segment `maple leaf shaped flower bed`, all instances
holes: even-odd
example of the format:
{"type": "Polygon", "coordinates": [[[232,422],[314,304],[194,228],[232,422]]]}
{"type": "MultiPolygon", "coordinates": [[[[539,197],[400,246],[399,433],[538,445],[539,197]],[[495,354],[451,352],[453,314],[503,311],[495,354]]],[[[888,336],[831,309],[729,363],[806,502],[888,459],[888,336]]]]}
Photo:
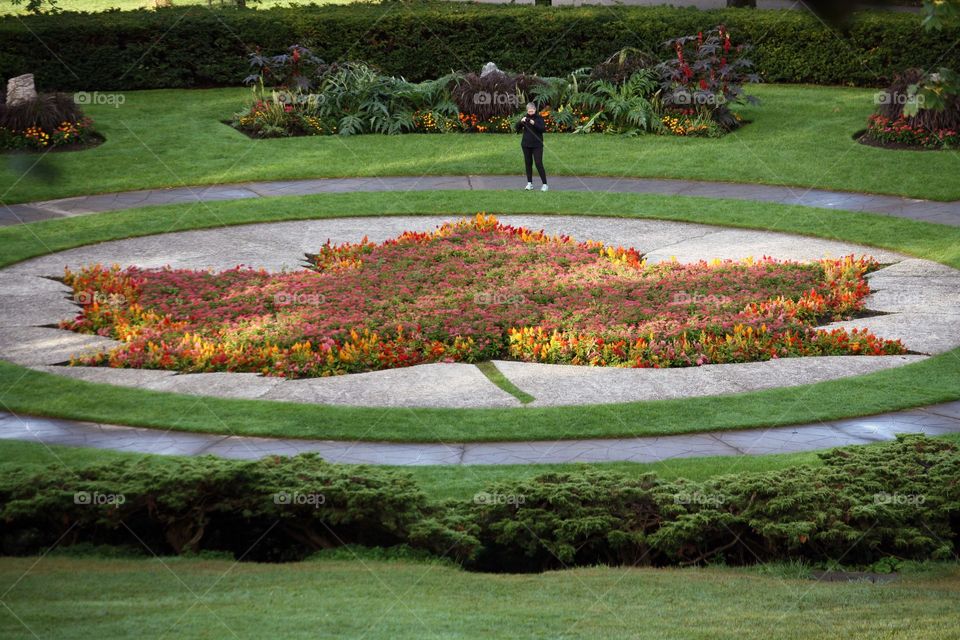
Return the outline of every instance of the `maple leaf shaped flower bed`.
{"type": "Polygon", "coordinates": [[[811,263],[760,260],[646,264],[638,252],[500,224],[493,216],[482,215],[443,225],[431,233],[408,232],[382,243],[327,244],[307,257],[309,267],[295,272],[274,273],[240,267],[221,272],[92,265],[64,277],[82,303],[78,317],[61,323],[62,328],[116,338],[123,344],[111,350],[73,359],[73,364],[177,370],[187,372],[238,371],[296,378],[362,372],[433,362],[473,362],[494,359],[626,367],[672,367],[755,361],[797,356],[905,353],[902,342],[880,339],[865,330],[816,329],[821,323],[850,318],[862,310],[869,287],[863,275],[879,266],[873,259],[853,256],[811,263]]]}

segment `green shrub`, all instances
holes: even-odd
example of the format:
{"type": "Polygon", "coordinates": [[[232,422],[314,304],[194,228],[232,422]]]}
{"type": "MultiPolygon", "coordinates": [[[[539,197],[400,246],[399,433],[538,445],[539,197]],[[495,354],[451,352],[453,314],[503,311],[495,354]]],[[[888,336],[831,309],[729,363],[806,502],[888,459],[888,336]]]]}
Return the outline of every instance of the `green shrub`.
{"type": "Polygon", "coordinates": [[[823,467],[799,467],[783,471],[719,477],[706,482],[663,482],[650,475],[635,479],[612,473],[591,472],[546,475],[518,483],[497,485],[487,493],[495,498],[482,500],[470,508],[481,546],[475,565],[480,569],[539,570],[590,564],[676,565],[718,562],[745,564],[777,560],[837,561],[864,566],[889,556],[903,559],[950,558],[955,551],[960,533],[960,452],[955,445],[918,436],[902,436],[894,443],[873,447],[850,447],[822,454],[823,467]]]}
{"type": "Polygon", "coordinates": [[[239,558],[274,561],[299,559],[315,551],[350,544],[393,546],[415,536],[422,547],[442,554],[451,549],[441,522],[434,519],[424,496],[408,475],[381,469],[327,464],[313,454],[290,458],[270,457],[254,462],[239,462],[209,457],[152,462],[127,462],[91,466],[75,471],[54,465],[41,471],[11,473],[0,480],[0,550],[6,554],[35,553],[55,544],[87,543],[131,546],[139,542],[156,554],[226,550],[239,558]],[[430,547],[434,535],[442,542],[437,549],[430,547]]]}
{"type": "Polygon", "coordinates": [[[960,68],[960,49],[951,46],[960,36],[957,27],[939,34],[924,33],[915,15],[876,13],[860,15],[846,34],[832,31],[811,15],[798,11],[695,10],[664,7],[564,7],[496,6],[443,3],[439,4],[301,7],[258,10],[196,7],[89,14],[64,13],[53,16],[6,17],[0,20],[0,75],[8,77],[32,71],[43,90],[107,90],[238,85],[250,72],[246,56],[258,48],[268,52],[285,50],[292,41],[311,48],[316,55],[329,62],[346,58],[372,63],[386,73],[416,81],[439,77],[453,70],[475,71],[490,60],[502,68],[555,77],[577,68],[595,65],[625,47],[634,47],[663,59],[672,53],[663,47],[664,41],[725,24],[736,41],[754,43],[752,57],[764,81],[883,86],[892,79],[892,73],[911,67],[932,68],[935,64],[960,68]],[[56,56],[36,43],[49,43],[56,56]]]}
{"type": "Polygon", "coordinates": [[[239,559],[269,561],[296,560],[349,545],[398,548],[398,556],[423,553],[450,558],[472,569],[491,571],[538,571],[581,565],[685,565],[707,563],[746,564],[780,562],[882,567],[910,560],[952,558],[960,545],[960,450],[956,445],[919,436],[900,436],[895,442],[869,447],[850,447],[822,453],[823,466],[723,476],[703,482],[663,481],[651,473],[638,477],[592,470],[547,474],[527,480],[495,484],[469,501],[430,504],[408,474],[371,467],[326,464],[314,455],[241,462],[210,458],[151,460],[96,465],[74,470],[55,465],[40,471],[14,471],[0,479],[0,552],[7,554],[39,553],[55,545],[89,549],[142,547],[153,553],[228,553],[239,559]]]}

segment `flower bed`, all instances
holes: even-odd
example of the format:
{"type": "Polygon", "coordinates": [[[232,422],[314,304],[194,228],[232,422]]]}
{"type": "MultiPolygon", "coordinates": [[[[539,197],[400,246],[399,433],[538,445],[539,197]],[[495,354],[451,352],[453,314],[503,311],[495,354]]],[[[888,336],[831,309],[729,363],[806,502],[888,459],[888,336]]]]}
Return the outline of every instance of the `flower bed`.
{"type": "Polygon", "coordinates": [[[383,133],[512,133],[530,101],[539,107],[549,133],[607,133],[629,135],[648,133],[684,136],[718,137],[741,126],[742,120],[730,110],[733,105],[758,102],[742,90],[742,83],[760,81],[745,55],[750,45],[732,43],[729,31],[721,25],[714,29],[666,42],[671,58],[662,62],[651,54],[628,47],[592,68],[578,69],[561,78],[507,73],[489,62],[479,74],[455,72],[420,84],[384,74],[361,62],[327,64],[306,47],[294,44],[284,54],[266,57],[259,51],[250,54],[251,66],[258,71],[245,78],[253,86],[254,100],[229,123],[254,138],[312,135],[383,133]]]}
{"type": "Polygon", "coordinates": [[[71,95],[59,93],[42,93],[34,97],[8,105],[0,90],[0,151],[54,151],[84,148],[98,144],[104,139],[93,130],[93,120],[86,116],[71,95]]]}
{"type": "Polygon", "coordinates": [[[93,129],[93,121],[87,117],[78,120],[61,122],[56,128],[45,128],[34,125],[22,130],[0,127],[0,150],[24,150],[39,151],[51,148],[56,149],[83,147],[98,143],[102,141],[93,129]]]}
{"type": "Polygon", "coordinates": [[[866,134],[870,140],[879,144],[896,148],[906,148],[910,147],[931,149],[942,148],[957,148],[960,144],[960,131],[949,128],[932,129],[913,123],[909,117],[901,116],[894,120],[879,114],[872,114],[868,120],[868,127],[866,134]]]}
{"type": "Polygon", "coordinates": [[[198,371],[242,371],[297,378],[377,370],[431,362],[475,362],[499,357],[538,362],[635,367],[691,366],[808,355],[893,354],[906,352],[900,341],[882,340],[865,331],[817,330],[820,322],[850,318],[861,310],[869,288],[863,276],[878,265],[870,259],[849,257],[810,264],[760,260],[646,264],[639,252],[500,224],[494,217],[480,214],[474,219],[445,224],[432,233],[408,232],[382,243],[326,244],[308,258],[310,269],[276,274],[239,267],[221,272],[92,265],[65,276],[82,308],[77,318],[60,323],[62,328],[116,338],[124,343],[114,350],[76,359],[74,364],[198,371]]]}

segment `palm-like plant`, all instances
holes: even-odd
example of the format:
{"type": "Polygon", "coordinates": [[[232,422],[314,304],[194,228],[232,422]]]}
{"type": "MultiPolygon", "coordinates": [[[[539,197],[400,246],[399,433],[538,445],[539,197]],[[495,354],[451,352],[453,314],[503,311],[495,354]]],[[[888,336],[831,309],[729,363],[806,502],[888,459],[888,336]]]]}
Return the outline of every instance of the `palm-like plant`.
{"type": "Polygon", "coordinates": [[[426,110],[447,115],[456,115],[458,110],[450,95],[448,87],[453,77],[449,76],[420,83],[411,83],[403,79],[383,75],[367,65],[359,63],[342,64],[323,75],[317,86],[316,115],[322,119],[337,121],[337,131],[342,135],[352,135],[364,133],[398,134],[415,128],[414,113],[419,110],[426,110]]]}
{"type": "Polygon", "coordinates": [[[558,78],[543,78],[541,83],[530,88],[532,101],[541,109],[548,107],[552,108],[552,115],[556,123],[565,129],[573,129],[576,125],[576,113],[572,107],[577,104],[577,97],[580,92],[581,83],[585,80],[590,68],[576,70],[567,76],[558,78]]]}
{"type": "Polygon", "coordinates": [[[602,124],[604,131],[629,135],[635,135],[643,132],[660,130],[662,124],[657,116],[656,101],[657,81],[653,71],[643,70],[634,74],[623,83],[617,84],[604,80],[597,80],[588,84],[583,91],[571,96],[571,103],[592,114],[588,120],[576,129],[577,133],[590,132],[602,124]]]}

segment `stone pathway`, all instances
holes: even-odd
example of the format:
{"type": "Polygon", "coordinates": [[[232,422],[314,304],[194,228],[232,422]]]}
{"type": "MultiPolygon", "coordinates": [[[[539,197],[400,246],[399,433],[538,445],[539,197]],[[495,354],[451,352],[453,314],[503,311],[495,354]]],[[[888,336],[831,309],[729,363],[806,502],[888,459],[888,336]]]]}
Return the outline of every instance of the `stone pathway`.
{"type": "Polygon", "coordinates": [[[896,433],[921,433],[931,436],[960,432],[960,401],[908,411],[832,422],[773,428],[654,437],[523,442],[445,443],[426,444],[286,439],[200,434],[129,427],[0,413],[0,439],[164,455],[209,455],[237,459],[255,459],[269,455],[293,455],[313,451],[329,462],[409,466],[418,465],[498,465],[625,461],[634,462],[654,462],[671,459],[706,456],[760,455],[818,450],[841,446],[867,444],[894,439],[896,433]]]}
{"type": "MultiPolygon", "coordinates": [[[[446,176],[339,178],[243,183],[239,184],[158,189],[84,196],[20,204],[0,204],[0,226],[93,213],[158,205],[328,193],[357,192],[458,190],[519,190],[523,180],[515,176],[485,176],[446,176]]],[[[938,202],[891,196],[765,185],[661,179],[556,176],[550,179],[551,189],[557,191],[578,191],[598,193],[642,193],[725,198],[877,213],[956,226],[960,225],[960,201],[938,202]]],[[[534,198],[539,194],[525,194],[534,198]]]]}

